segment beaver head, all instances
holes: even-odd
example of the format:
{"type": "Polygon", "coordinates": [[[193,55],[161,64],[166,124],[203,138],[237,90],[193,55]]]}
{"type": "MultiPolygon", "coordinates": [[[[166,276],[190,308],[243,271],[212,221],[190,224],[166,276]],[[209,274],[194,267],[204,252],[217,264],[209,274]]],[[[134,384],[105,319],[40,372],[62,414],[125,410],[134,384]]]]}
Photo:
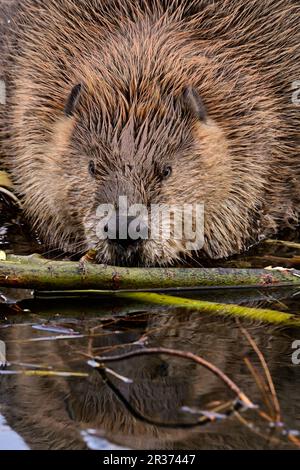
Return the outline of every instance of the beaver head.
{"type": "Polygon", "coordinates": [[[115,102],[110,111],[97,105],[84,111],[84,107],[90,102],[89,91],[79,83],[72,90],[65,106],[66,117],[57,125],[56,140],[67,139],[63,159],[65,182],[70,181],[66,201],[71,202],[73,218],[82,224],[82,231],[87,247],[96,249],[98,260],[103,262],[155,264],[172,262],[188,250],[188,243],[194,240],[188,239],[183,227],[177,237],[174,232],[175,216],[178,224],[184,223],[184,217],[192,219],[192,233],[195,243],[203,244],[203,220],[201,211],[196,212],[203,200],[194,186],[201,181],[197,175],[201,171],[200,152],[205,159],[214,144],[216,152],[225,152],[224,140],[217,128],[208,118],[201,98],[195,88],[187,87],[183,90],[181,96],[160,98],[157,104],[152,97],[150,102],[136,102],[128,109],[120,109],[115,102]],[[219,134],[220,142],[210,143],[209,139],[219,134]],[[75,175],[70,172],[76,162],[78,170],[75,175]]]}
{"type": "MultiPolygon", "coordinates": [[[[230,141],[226,132],[224,115],[220,125],[215,116],[216,110],[207,108],[198,87],[183,84],[175,93],[164,93],[155,85],[146,84],[147,89],[137,89],[118,90],[115,86],[111,89],[102,85],[102,94],[91,82],[74,85],[65,104],[65,117],[59,120],[54,135],[53,149],[55,153],[54,160],[59,161],[55,184],[61,181],[61,199],[65,201],[65,221],[69,219],[68,227],[75,226],[80,247],[96,249],[98,262],[142,265],[169,264],[184,256],[190,256],[192,243],[206,255],[217,258],[241,251],[249,242],[249,233],[254,230],[259,234],[252,217],[261,207],[259,188],[263,185],[262,173],[264,168],[255,165],[253,158],[247,162],[248,167],[241,168],[241,156],[234,153],[239,149],[230,149],[230,141]],[[184,227],[179,237],[174,235],[174,214],[178,215],[184,227]],[[205,225],[199,214],[199,206],[204,209],[205,225]],[[134,212],[135,218],[130,211],[142,205],[141,211],[134,212]],[[192,231],[191,235],[185,229],[188,223],[192,231]]],[[[262,144],[259,139],[251,145],[251,152],[262,144]]],[[[63,239],[59,233],[55,238],[63,239]]]]}
{"type": "Polygon", "coordinates": [[[157,96],[134,98],[130,107],[125,96],[108,96],[109,107],[92,100],[93,92],[86,84],[76,84],[71,91],[65,105],[65,115],[55,126],[52,160],[59,161],[55,184],[66,193],[60,196],[64,199],[67,220],[81,233],[80,245],[97,250],[97,261],[112,263],[131,264],[169,264],[184,254],[189,254],[193,242],[202,248],[203,242],[203,220],[202,205],[219,199],[226,189],[226,162],[227,146],[225,137],[221,130],[208,115],[204,104],[196,88],[191,86],[183,87],[181,93],[176,96],[157,96]],[[181,231],[176,236],[174,227],[176,216],[177,223],[182,224],[181,231]],[[189,225],[191,233],[184,229],[189,225]]]}
{"type": "MultiPolygon", "coordinates": [[[[236,154],[238,148],[230,149],[230,140],[226,134],[225,120],[220,124],[215,117],[216,109],[211,108],[211,102],[207,98],[207,106],[198,87],[184,83],[172,93],[162,91],[156,84],[146,83],[145,88],[121,90],[87,80],[75,85],[67,90],[64,109],[52,128],[52,136],[44,149],[44,156],[35,157],[35,165],[31,160],[31,171],[35,170],[35,178],[39,178],[39,190],[33,188],[31,175],[29,190],[24,192],[28,213],[47,243],[74,252],[96,249],[98,262],[131,265],[169,264],[192,253],[191,246],[212,258],[218,258],[244,250],[250,231],[258,228],[248,223],[259,206],[259,189],[263,183],[262,174],[264,167],[256,166],[255,161],[248,159],[247,167],[241,168],[241,156],[236,154]],[[179,215],[177,222],[182,223],[182,230],[178,237],[175,233],[175,214],[179,215]],[[204,210],[205,224],[203,218],[199,208],[204,210]],[[188,224],[191,232],[185,230],[188,224]]],[[[259,139],[251,147],[251,151],[262,144],[259,139]]]]}
{"type": "Polygon", "coordinates": [[[281,176],[274,170],[282,152],[279,144],[280,122],[270,87],[244,55],[241,60],[233,57],[230,48],[218,48],[195,36],[197,25],[193,20],[183,28],[173,17],[158,12],[137,14],[134,21],[123,17],[111,26],[113,33],[105,34],[89,25],[82,36],[74,18],[79,13],[72,10],[68,42],[62,25],[57,21],[64,48],[60,48],[51,30],[45,26],[56,12],[56,3],[51,4],[51,16],[42,16],[42,2],[37,10],[32,10],[32,21],[35,26],[28,41],[22,38],[22,53],[15,60],[12,91],[7,106],[11,138],[7,140],[8,167],[24,202],[24,210],[48,245],[75,253],[95,248],[98,262],[131,265],[169,264],[192,253],[191,247],[211,258],[220,258],[240,252],[266,234],[270,227],[275,228],[286,209],[274,199],[281,195],[281,176]],[[183,214],[183,228],[181,236],[175,236],[175,214],[183,214]],[[171,208],[171,218],[162,216],[156,207],[171,208]],[[137,205],[143,208],[137,220],[129,210],[137,205]],[[204,217],[198,223],[196,206],[204,209],[204,217]],[[184,229],[188,224],[192,229],[190,234],[184,229]],[[103,232],[109,234],[114,236],[103,237],[103,232]],[[41,36],[45,47],[40,47],[41,36]]]}

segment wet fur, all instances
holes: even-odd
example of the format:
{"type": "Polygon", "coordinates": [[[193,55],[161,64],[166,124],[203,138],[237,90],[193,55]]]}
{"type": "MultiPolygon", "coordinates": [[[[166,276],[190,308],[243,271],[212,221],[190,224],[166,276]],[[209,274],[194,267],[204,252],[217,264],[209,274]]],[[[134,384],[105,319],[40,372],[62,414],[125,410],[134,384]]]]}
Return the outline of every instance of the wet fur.
{"type": "Polygon", "coordinates": [[[11,43],[5,69],[9,95],[6,107],[0,107],[1,153],[23,200],[26,214],[48,245],[75,253],[95,246],[98,250],[98,261],[128,264],[170,264],[186,253],[185,241],[147,242],[125,254],[117,248],[96,239],[94,231],[96,207],[101,203],[115,202],[119,195],[126,194],[130,203],[205,204],[205,244],[202,252],[210,258],[221,258],[244,250],[254,243],[286,226],[294,227],[298,224],[300,188],[300,110],[292,102],[292,82],[300,79],[300,4],[290,0],[219,0],[180,1],[156,0],[47,0],[23,0],[11,32],[11,43]],[[187,86],[195,89],[206,107],[207,119],[202,119],[187,108],[184,96],[187,86]],[[65,105],[73,86],[82,83],[82,93],[72,115],[64,115],[65,105]],[[160,180],[164,165],[173,166],[172,176],[166,181],[160,180]],[[89,176],[88,167],[91,158],[97,165],[96,179],[89,176]]]}

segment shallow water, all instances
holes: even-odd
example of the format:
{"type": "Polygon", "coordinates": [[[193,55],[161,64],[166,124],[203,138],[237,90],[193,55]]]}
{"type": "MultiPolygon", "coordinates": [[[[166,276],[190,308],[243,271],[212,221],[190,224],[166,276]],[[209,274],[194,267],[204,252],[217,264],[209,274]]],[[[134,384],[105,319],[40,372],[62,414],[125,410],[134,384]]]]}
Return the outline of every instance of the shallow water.
{"type": "MultiPolygon", "coordinates": [[[[134,418],[118,397],[103,381],[99,372],[88,363],[90,357],[118,354],[147,347],[162,347],[193,352],[216,365],[232,379],[257,404],[266,409],[261,394],[243,360],[246,355],[258,369],[259,362],[236,322],[230,319],[202,315],[198,312],[175,309],[149,309],[145,312],[139,311],[138,305],[125,308],[124,315],[121,306],[100,299],[91,304],[87,301],[48,304],[29,302],[30,312],[12,315],[1,322],[0,337],[6,343],[8,366],[5,371],[44,370],[87,373],[87,377],[29,377],[22,375],[1,375],[1,412],[12,429],[22,437],[30,448],[86,448],[88,429],[97,430],[99,448],[104,442],[128,448],[192,449],[213,448],[280,448],[288,444],[280,427],[276,432],[249,410],[242,413],[243,417],[260,428],[256,431],[265,436],[278,435],[278,442],[271,442],[249,430],[234,417],[221,419],[206,426],[196,426],[184,429],[186,423],[196,423],[197,416],[191,410],[209,410],[235,397],[221,381],[210,372],[187,360],[159,355],[140,357],[107,365],[116,373],[131,380],[108,374],[114,384],[130,404],[149,421],[174,424],[169,428],[155,426],[134,418]]],[[[292,342],[299,337],[299,330],[243,322],[265,357],[274,381],[282,411],[282,418],[288,430],[300,429],[299,389],[300,383],[299,366],[292,364],[292,342]]]]}
{"type": "MultiPolygon", "coordinates": [[[[241,449],[296,448],[295,440],[300,429],[300,365],[294,365],[292,360],[294,340],[300,340],[300,330],[296,328],[263,324],[204,314],[198,311],[151,306],[109,297],[55,298],[26,291],[1,289],[0,322],[0,340],[6,345],[7,363],[0,371],[0,448],[61,449],[114,449],[118,448],[149,449],[241,449]],[[171,356],[155,354],[108,363],[106,371],[95,368],[91,358],[142,350],[145,346],[191,352],[207,360],[229,377],[259,408],[239,410],[235,394],[212,372],[187,359],[171,356]],[[264,371],[255,352],[245,336],[242,326],[248,331],[264,357],[273,380],[281,412],[280,421],[276,426],[265,418],[266,414],[274,418],[274,397],[261,391],[264,371]],[[257,384],[253,375],[253,366],[256,370],[257,384]]],[[[273,290],[226,290],[184,293],[184,295],[206,300],[269,308],[299,314],[300,293],[295,289],[273,290]]],[[[1,222],[1,248],[21,254],[43,249],[29,235],[17,213],[1,222]]]]}

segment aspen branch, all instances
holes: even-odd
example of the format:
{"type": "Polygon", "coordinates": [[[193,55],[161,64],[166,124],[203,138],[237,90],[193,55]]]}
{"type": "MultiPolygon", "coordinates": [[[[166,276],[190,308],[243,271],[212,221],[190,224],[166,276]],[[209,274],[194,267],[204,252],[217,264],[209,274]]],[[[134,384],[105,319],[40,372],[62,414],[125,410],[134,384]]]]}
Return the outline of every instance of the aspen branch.
{"type": "Polygon", "coordinates": [[[44,259],[38,255],[24,256],[8,255],[5,260],[0,260],[0,286],[51,291],[56,290],[100,290],[109,291],[132,290],[157,290],[161,291],[170,289],[177,290],[185,289],[218,288],[244,288],[255,287],[259,288],[276,287],[300,286],[300,271],[284,269],[243,269],[221,268],[151,268],[117,267],[95,264],[85,261],[74,262],[68,261],[56,261],[44,259]]]}

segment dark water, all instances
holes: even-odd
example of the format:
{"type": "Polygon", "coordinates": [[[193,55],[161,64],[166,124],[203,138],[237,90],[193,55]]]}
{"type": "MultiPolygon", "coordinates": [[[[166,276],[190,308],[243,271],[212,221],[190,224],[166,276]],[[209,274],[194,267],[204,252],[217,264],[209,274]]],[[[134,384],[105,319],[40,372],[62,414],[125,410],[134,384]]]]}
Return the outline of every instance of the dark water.
{"type": "MultiPolygon", "coordinates": [[[[107,449],[122,448],[145,449],[257,449],[297,448],[294,442],[300,429],[300,365],[292,365],[293,342],[300,339],[300,330],[296,328],[262,324],[246,321],[238,323],[232,318],[203,314],[199,311],[151,306],[108,297],[56,299],[33,295],[30,291],[1,290],[2,302],[0,306],[0,340],[5,342],[8,364],[0,373],[0,448],[63,449],[83,449],[88,448],[107,449]],[[216,366],[234,382],[259,408],[240,410],[235,395],[216,375],[192,361],[177,357],[157,354],[137,357],[107,364],[106,376],[90,362],[91,357],[119,355],[126,352],[142,350],[145,346],[149,348],[159,347],[191,352],[205,359],[216,366]],[[280,423],[269,422],[265,415],[274,416],[271,392],[264,393],[259,389],[264,373],[256,353],[246,338],[241,326],[248,331],[264,357],[273,380],[281,412],[280,423]],[[65,376],[28,376],[28,371],[66,372],[65,376]],[[244,359],[249,360],[259,379],[257,384],[244,359]]],[[[283,291],[240,290],[190,293],[195,298],[252,306],[265,307],[299,314],[300,291],[287,289],[283,291]]],[[[8,220],[2,219],[1,248],[23,253],[39,250],[39,244],[31,242],[25,227],[21,223],[17,213],[8,220]]]]}

